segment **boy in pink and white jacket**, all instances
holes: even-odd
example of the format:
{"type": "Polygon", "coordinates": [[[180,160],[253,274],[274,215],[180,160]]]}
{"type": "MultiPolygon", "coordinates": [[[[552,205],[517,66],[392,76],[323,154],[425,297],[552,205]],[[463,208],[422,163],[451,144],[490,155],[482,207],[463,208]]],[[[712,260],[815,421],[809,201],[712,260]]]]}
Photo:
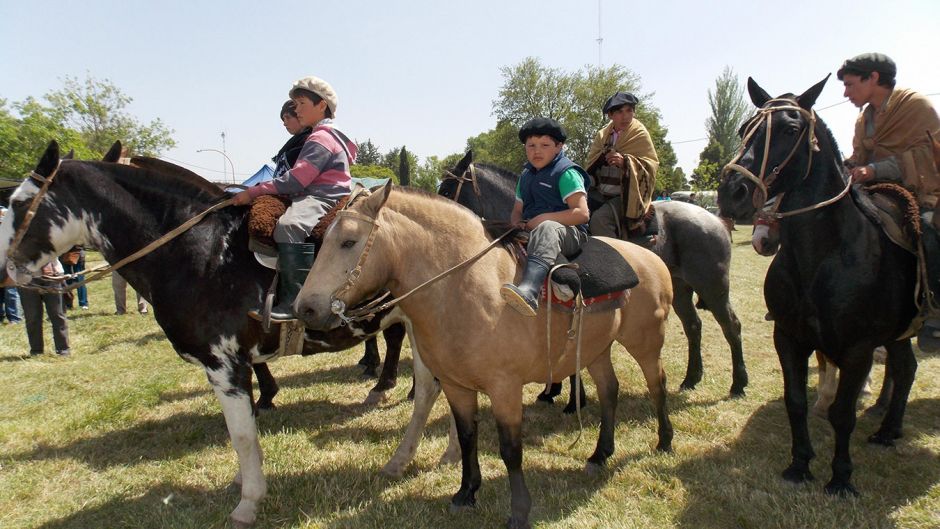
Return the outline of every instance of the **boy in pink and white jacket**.
{"type": "MultiPolygon", "coordinates": [[[[350,165],[355,162],[357,147],[348,137],[332,126],[332,119],[335,115],[338,99],[336,93],[328,83],[316,77],[310,76],[296,81],[288,94],[296,105],[295,111],[301,126],[313,128],[292,168],[272,180],[238,193],[234,198],[235,205],[244,205],[260,195],[275,194],[286,196],[292,201],[285,214],[279,219],[273,234],[279,253],[277,266],[279,275],[278,304],[271,312],[271,320],[277,322],[294,319],[291,305],[306,277],[315,255],[314,245],[305,242],[315,226],[340,198],[350,193],[351,185],[350,165]]],[[[258,316],[258,311],[250,311],[251,315],[258,316]]]]}

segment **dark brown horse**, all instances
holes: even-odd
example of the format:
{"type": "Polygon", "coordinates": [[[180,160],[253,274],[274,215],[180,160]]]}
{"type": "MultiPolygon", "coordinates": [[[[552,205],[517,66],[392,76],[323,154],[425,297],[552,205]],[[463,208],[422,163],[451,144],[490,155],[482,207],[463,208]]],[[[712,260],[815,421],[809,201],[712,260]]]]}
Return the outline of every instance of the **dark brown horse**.
{"type": "Polygon", "coordinates": [[[883,344],[887,350],[887,365],[895,381],[888,408],[880,428],[868,440],[888,446],[902,435],[902,420],[917,365],[907,332],[916,312],[915,301],[916,263],[913,255],[895,244],[861,210],[843,172],[842,160],[832,134],[811,108],[825,84],[825,79],[798,96],[787,94],[773,99],[750,78],[747,91],[759,112],[743,128],[743,146],[734,163],[728,165],[718,192],[722,215],[748,220],[756,214],[763,218],[778,219],[780,245],[765,277],[764,297],[774,323],[774,342],[783,372],[784,396],[792,437],[792,462],[782,475],[788,481],[801,482],[813,479],[808,463],[815,456],[808,432],[806,388],[809,356],[817,349],[840,368],[838,390],[827,415],[835,431],[835,452],[832,461],[832,477],[825,490],[834,494],[858,494],[851,482],[853,468],[848,444],[856,422],[856,401],[872,364],[872,349],[883,344]]]}

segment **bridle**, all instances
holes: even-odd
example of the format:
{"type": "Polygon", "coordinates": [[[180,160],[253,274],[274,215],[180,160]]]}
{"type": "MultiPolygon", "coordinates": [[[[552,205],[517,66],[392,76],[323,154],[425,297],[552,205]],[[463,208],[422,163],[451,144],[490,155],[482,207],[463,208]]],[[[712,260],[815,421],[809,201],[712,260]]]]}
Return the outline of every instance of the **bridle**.
{"type": "Polygon", "coordinates": [[[330,306],[331,312],[340,318],[342,326],[356,321],[371,320],[377,314],[386,310],[398,304],[414,294],[441,279],[470,265],[482,257],[516,229],[510,229],[492,241],[478,253],[438,274],[398,297],[384,302],[392,293],[387,292],[364,305],[347,310],[346,303],[339,298],[352,289],[361,277],[362,271],[373,245],[380,226],[376,219],[353,210],[348,209],[357,197],[355,193],[350,199],[344,209],[338,212],[334,221],[334,227],[341,218],[347,218],[366,223],[370,225],[370,233],[354,268],[346,272],[346,280],[330,295],[330,306]]]}
{"type": "MultiPolygon", "coordinates": [[[[47,288],[21,284],[19,288],[29,288],[40,291],[57,292],[73,290],[92,281],[102,278],[116,270],[149,254],[174,239],[200,222],[208,215],[233,203],[234,198],[228,198],[213,205],[134,253],[122,259],[113,265],[107,264],[83,271],[79,274],[69,274],[51,278],[57,280],[70,279],[80,274],[87,276],[84,280],[72,283],[62,288],[47,288]]],[[[29,177],[39,180],[43,185],[34,197],[24,217],[23,221],[16,231],[7,252],[7,262],[6,266],[8,274],[17,270],[13,260],[14,252],[25,237],[27,231],[43,198],[46,194],[61,166],[60,159],[49,177],[44,177],[34,171],[30,172],[29,177]]]]}
{"type": "Polygon", "coordinates": [[[14,236],[7,251],[7,271],[15,271],[15,267],[12,258],[17,248],[24,238],[29,227],[42,200],[47,193],[50,186],[57,174],[61,165],[61,160],[58,160],[56,166],[47,178],[33,171],[30,172],[28,177],[35,179],[42,182],[42,186],[33,198],[21,224],[14,233],[14,236]]]}
{"type": "Polygon", "coordinates": [[[456,175],[449,170],[445,171],[444,177],[441,179],[442,183],[449,180],[454,180],[458,182],[456,192],[453,198],[454,201],[459,201],[460,193],[465,182],[469,182],[473,185],[474,192],[477,197],[482,196],[478,185],[475,167],[474,163],[470,163],[468,167],[460,176],[456,175]]]}
{"type": "Polygon", "coordinates": [[[843,198],[849,192],[852,182],[851,177],[847,178],[846,185],[842,191],[833,197],[813,205],[785,212],[778,212],[782,199],[782,194],[773,202],[768,201],[769,188],[798,151],[805,136],[809,159],[801,181],[806,179],[810,174],[814,153],[819,151],[818,141],[815,134],[816,116],[815,111],[802,108],[794,100],[777,98],[769,100],[748,122],[738,154],[721,170],[723,180],[732,172],[740,173],[756,184],[752,199],[754,206],[758,211],[756,217],[771,223],[782,218],[800,214],[827,206],[843,198]],[[772,135],[772,114],[781,111],[795,111],[802,115],[807,124],[802,130],[790,151],[781,163],[775,166],[767,173],[772,135]],[[758,176],[737,163],[743,156],[753,137],[763,123],[766,130],[763,155],[758,176]],[[783,103],[779,106],[771,106],[776,103],[783,103]]]}

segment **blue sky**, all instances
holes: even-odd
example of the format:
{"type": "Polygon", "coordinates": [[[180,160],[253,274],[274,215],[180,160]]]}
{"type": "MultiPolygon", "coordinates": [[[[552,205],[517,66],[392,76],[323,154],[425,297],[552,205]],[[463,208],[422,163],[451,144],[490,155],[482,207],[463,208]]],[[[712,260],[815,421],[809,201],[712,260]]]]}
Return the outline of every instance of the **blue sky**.
{"type": "MultiPolygon", "coordinates": [[[[598,1],[540,0],[287,2],[170,0],[158,2],[97,0],[38,2],[0,0],[0,97],[14,102],[59,88],[64,76],[108,78],[134,99],[129,111],[143,122],[159,117],[174,131],[178,146],[164,155],[214,180],[222,180],[223,156],[198,149],[222,149],[221,131],[239,182],[254,173],[288,139],[277,116],[293,80],[310,74],[329,80],[340,96],[336,125],[358,141],[369,138],[384,151],[403,144],[422,157],[462,152],[467,138],[494,127],[492,105],[502,81],[499,69],[533,55],[546,66],[571,71],[598,62],[598,1]]],[[[661,0],[644,2],[601,0],[602,63],[620,63],[640,76],[644,92],[651,93],[687,175],[696,166],[708,115],[707,93],[726,64],[744,81],[751,74],[769,93],[801,92],[837,68],[845,58],[867,51],[882,51],[899,62],[898,84],[933,94],[940,93],[940,71],[936,57],[940,4],[937,0],[881,2],[858,0],[851,2],[730,0],[719,2],[661,0]]],[[[856,110],[842,98],[842,86],[833,76],[816,104],[844,151],[848,152],[856,110]]]]}

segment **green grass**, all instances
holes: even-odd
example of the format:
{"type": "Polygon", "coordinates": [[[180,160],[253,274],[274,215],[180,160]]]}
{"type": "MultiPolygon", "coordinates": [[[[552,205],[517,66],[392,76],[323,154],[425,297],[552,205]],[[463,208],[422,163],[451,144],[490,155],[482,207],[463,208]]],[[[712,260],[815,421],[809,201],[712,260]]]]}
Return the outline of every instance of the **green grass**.
{"type": "MultiPolygon", "coordinates": [[[[577,419],[535,402],[538,385],[526,389],[525,475],[533,497],[532,523],[537,528],[628,527],[745,528],[935,528],[940,526],[940,392],[940,358],[923,354],[905,419],[904,437],[890,450],[867,445],[865,438],[878,427],[878,419],[861,416],[852,444],[858,499],[829,498],[821,489],[830,476],[833,435],[827,422],[811,416],[811,433],[818,456],[811,465],[818,481],[795,487],[778,477],[789,461],[790,438],[782,399],[782,380],[765,315],[761,285],[769,260],[755,255],[748,242],[747,226],[735,233],[732,297],[742,323],[750,381],[746,399],[729,400],[730,354],[716,323],[703,312],[706,377],[695,392],[675,392],[686,367],[686,342],[677,318],[672,315],[664,354],[669,380],[671,417],[676,431],[673,454],[655,453],[655,427],[640,370],[624,351],[615,354],[621,389],[615,452],[602,476],[590,477],[581,471],[595,444],[598,420],[596,403],[585,411],[585,428],[580,442],[569,452],[568,445],[578,437],[577,419]]],[[[114,316],[110,285],[106,280],[92,285],[90,311],[69,312],[73,357],[24,358],[28,350],[23,325],[0,327],[0,482],[0,528],[222,528],[239,495],[229,484],[237,468],[218,404],[201,369],[179,360],[150,315],[114,316]]],[[[410,385],[409,350],[389,402],[374,410],[359,405],[373,382],[361,377],[355,363],[362,350],[278,361],[271,368],[281,385],[277,409],[259,420],[269,491],[259,513],[258,528],[501,527],[508,514],[508,487],[486,398],[482,399],[480,446],[483,481],[476,510],[450,515],[447,502],[459,485],[460,467],[435,465],[446,444],[447,409],[443,399],[437,403],[416,461],[402,479],[392,480],[377,474],[396,446],[412,407],[404,398],[410,385]]],[[[875,366],[875,390],[879,388],[884,366],[875,366]]]]}

